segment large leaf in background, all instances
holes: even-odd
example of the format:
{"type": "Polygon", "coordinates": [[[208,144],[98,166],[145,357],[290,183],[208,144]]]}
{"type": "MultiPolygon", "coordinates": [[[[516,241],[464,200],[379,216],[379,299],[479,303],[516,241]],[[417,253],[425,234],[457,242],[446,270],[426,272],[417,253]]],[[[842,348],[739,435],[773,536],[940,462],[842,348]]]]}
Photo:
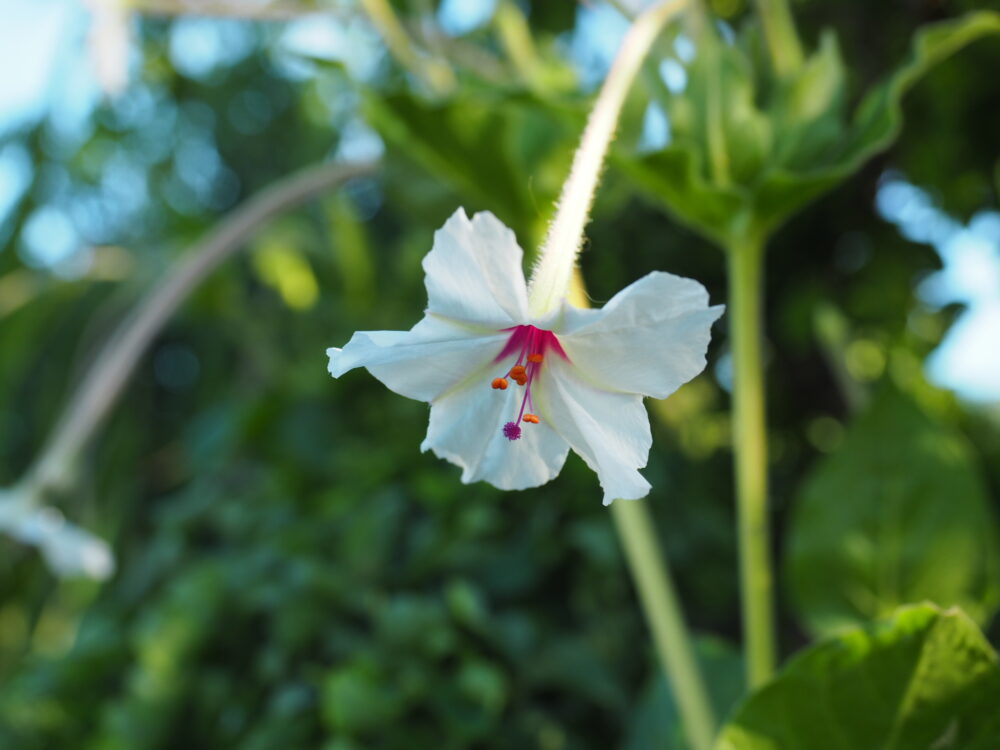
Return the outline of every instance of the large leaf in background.
{"type": "Polygon", "coordinates": [[[968,44],[984,36],[1000,33],[1000,13],[980,11],[955,19],[926,27],[915,34],[909,59],[886,80],[867,94],[845,132],[842,146],[829,150],[825,162],[800,172],[778,169],[760,185],[756,202],[756,215],[772,226],[781,222],[796,210],[858,170],[870,157],[889,146],[897,137],[903,125],[902,99],[911,87],[938,64],[968,44]]]}
{"type": "Polygon", "coordinates": [[[638,160],[623,159],[619,163],[638,185],[665,202],[668,208],[678,220],[721,246],[727,245],[738,230],[738,223],[744,220],[745,198],[739,189],[717,187],[704,176],[700,156],[695,150],[674,146],[670,146],[662,150],[648,155],[638,160]]]}
{"type": "Polygon", "coordinates": [[[684,96],[667,96],[664,103],[673,134],[679,143],[692,143],[703,156],[707,173],[716,184],[733,183],[739,185],[752,181],[764,166],[772,150],[774,139],[773,122],[755,105],[754,70],[748,57],[737,47],[706,38],[687,72],[689,82],[684,96]]]}
{"type": "Polygon", "coordinates": [[[771,81],[767,101],[757,109],[760,98],[750,60],[741,48],[706,38],[690,70],[686,90],[665,105],[673,127],[673,141],[661,150],[644,155],[619,157],[623,169],[644,189],[660,198],[679,220],[721,245],[733,244],[749,227],[764,232],[775,228],[802,207],[858,170],[872,155],[889,146],[899,134],[903,118],[901,104],[903,96],[919,78],[947,57],[979,37],[1000,33],[1000,13],[981,11],[921,29],[915,36],[910,58],[893,74],[866,95],[851,120],[844,117],[846,71],[833,35],[825,34],[818,49],[792,77],[771,81]],[[726,106],[717,106],[712,92],[723,92],[726,106]]]}
{"type": "Polygon", "coordinates": [[[722,730],[715,750],[916,750],[995,750],[1000,744],[1000,713],[996,710],[1000,694],[1000,667],[993,649],[974,624],[958,609],[943,611],[929,604],[903,608],[891,618],[866,629],[853,630],[808,648],[790,662],[773,681],[751,695],[722,730]]]}
{"type": "Polygon", "coordinates": [[[787,571],[795,605],[806,626],[818,635],[880,616],[907,602],[931,600],[943,606],[959,605],[980,623],[986,622],[998,606],[998,552],[995,528],[980,471],[964,438],[922,412],[908,397],[886,385],[852,427],[842,447],[822,461],[805,484],[787,532],[787,571]]]}
{"type": "Polygon", "coordinates": [[[557,109],[526,93],[510,94],[482,91],[474,94],[462,94],[445,101],[429,102],[407,93],[369,97],[365,105],[368,120],[392,146],[416,161],[425,169],[471,200],[492,211],[522,236],[536,237],[542,230],[569,169],[572,153],[582,129],[582,113],[557,109]]]}

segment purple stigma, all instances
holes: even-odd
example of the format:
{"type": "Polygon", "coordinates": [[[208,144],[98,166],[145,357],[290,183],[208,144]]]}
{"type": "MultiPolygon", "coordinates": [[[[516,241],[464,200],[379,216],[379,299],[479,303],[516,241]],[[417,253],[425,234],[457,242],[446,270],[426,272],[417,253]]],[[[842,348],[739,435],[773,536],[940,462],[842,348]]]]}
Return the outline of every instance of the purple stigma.
{"type": "Polygon", "coordinates": [[[502,429],[503,434],[508,440],[513,441],[520,438],[522,432],[520,426],[514,422],[507,422],[502,429]]]}

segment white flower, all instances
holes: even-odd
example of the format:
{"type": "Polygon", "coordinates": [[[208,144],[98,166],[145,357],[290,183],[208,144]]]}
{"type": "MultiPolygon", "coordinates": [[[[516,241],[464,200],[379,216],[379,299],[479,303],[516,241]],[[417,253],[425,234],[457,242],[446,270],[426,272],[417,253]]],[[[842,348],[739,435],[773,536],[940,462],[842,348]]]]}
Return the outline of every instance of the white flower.
{"type": "Polygon", "coordinates": [[[47,506],[34,505],[20,488],[9,490],[0,488],[0,530],[27,544],[36,545],[41,551],[52,572],[57,576],[68,577],[84,576],[99,580],[107,579],[114,571],[114,559],[110,549],[104,541],[85,530],[67,521],[58,509],[47,506]]]}
{"type": "Polygon", "coordinates": [[[563,300],[539,317],[531,315],[520,250],[513,233],[490,213],[478,213],[470,220],[460,208],[435,235],[434,246],[423,262],[429,302],[424,318],[410,331],[356,332],[344,349],[328,348],[330,373],[335,377],[362,366],[397,394],[431,403],[429,431],[421,447],[462,467],[463,483],[484,480],[505,491],[539,486],[557,476],[571,447],[598,475],[607,505],[617,498],[636,499],[646,495],[651,487],[638,470],[646,465],[651,442],[650,426],[642,397],[665,398],[704,369],[711,324],[722,314],[722,306],[708,307],[708,293],[698,282],[661,272],[650,273],[614,296],[602,309],[579,309],[563,300]]]}

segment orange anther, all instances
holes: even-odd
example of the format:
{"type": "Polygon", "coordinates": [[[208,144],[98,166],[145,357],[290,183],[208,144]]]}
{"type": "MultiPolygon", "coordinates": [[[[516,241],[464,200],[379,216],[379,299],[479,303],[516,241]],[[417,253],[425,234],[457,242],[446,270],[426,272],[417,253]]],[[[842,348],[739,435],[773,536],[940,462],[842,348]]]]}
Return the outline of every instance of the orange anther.
{"type": "Polygon", "coordinates": [[[526,376],[522,376],[520,377],[515,377],[514,379],[516,383],[520,386],[525,386],[527,382],[527,378],[526,376]]]}
{"type": "Polygon", "coordinates": [[[516,380],[518,380],[526,376],[526,368],[521,365],[517,365],[512,368],[510,372],[510,376],[516,380]]]}
{"type": "Polygon", "coordinates": [[[495,378],[491,384],[493,389],[505,390],[508,386],[508,381],[504,378],[495,378]]]}
{"type": "Polygon", "coordinates": [[[541,363],[543,359],[543,355],[540,353],[535,353],[528,355],[528,361],[534,363],[541,363]]]}
{"type": "Polygon", "coordinates": [[[540,424],[540,417],[530,413],[523,416],[523,421],[529,423],[536,424],[540,424]]]}

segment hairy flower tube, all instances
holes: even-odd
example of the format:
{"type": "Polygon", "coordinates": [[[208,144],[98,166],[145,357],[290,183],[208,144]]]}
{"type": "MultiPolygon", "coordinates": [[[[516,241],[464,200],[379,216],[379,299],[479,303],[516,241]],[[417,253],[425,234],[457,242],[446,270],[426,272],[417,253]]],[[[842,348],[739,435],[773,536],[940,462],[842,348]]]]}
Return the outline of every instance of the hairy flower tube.
{"type": "Polygon", "coordinates": [[[424,318],[409,331],[356,332],[344,348],[328,348],[330,373],[335,377],[362,366],[397,394],[430,403],[430,424],[422,447],[462,468],[462,482],[486,481],[503,490],[525,489],[546,483],[558,474],[571,447],[598,474],[605,501],[645,497],[651,487],[638,470],[646,465],[652,437],[642,397],[665,398],[704,369],[711,326],[724,308],[708,306],[708,293],[698,282],[661,272],[652,272],[619,292],[602,309],[580,309],[569,304],[564,295],[550,309],[532,314],[522,266],[523,253],[511,231],[489,212],[478,213],[470,220],[460,208],[435,235],[433,248],[423,261],[428,300],[424,318]]]}

